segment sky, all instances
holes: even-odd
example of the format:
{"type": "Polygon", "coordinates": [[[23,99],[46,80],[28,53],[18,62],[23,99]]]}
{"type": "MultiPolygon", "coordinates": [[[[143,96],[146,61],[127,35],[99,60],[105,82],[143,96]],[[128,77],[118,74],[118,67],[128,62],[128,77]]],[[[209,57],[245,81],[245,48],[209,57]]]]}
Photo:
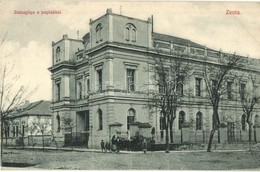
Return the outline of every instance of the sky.
{"type": "Polygon", "coordinates": [[[14,0],[2,0],[0,3],[0,20],[1,24],[0,29],[0,36],[1,40],[7,32],[6,40],[0,48],[0,64],[6,61],[13,62],[14,66],[14,73],[20,76],[19,82],[15,86],[25,85],[30,89],[38,88],[36,92],[30,97],[29,101],[46,100],[51,100],[51,73],[47,70],[51,65],[51,43],[60,40],[63,34],[68,34],[68,37],[78,39],[77,32],[78,30],[80,39],[89,31],[89,18],[95,19],[105,14],[107,8],[112,8],[113,13],[121,14],[123,15],[146,20],[152,15],[154,19],[154,32],[162,33],[184,38],[216,50],[222,50],[223,52],[234,53],[260,59],[260,17],[259,13],[260,9],[260,2],[173,2],[169,1],[165,2],[147,2],[109,1],[97,1],[97,2],[78,0],[46,0],[36,1],[28,0],[24,1],[14,0]],[[14,10],[27,11],[40,11],[52,10],[61,11],[61,14],[44,15],[38,14],[30,15],[14,14],[14,10]],[[240,15],[226,15],[227,10],[232,11],[239,11],[240,15]],[[3,58],[6,54],[12,54],[7,58],[3,58]]]}

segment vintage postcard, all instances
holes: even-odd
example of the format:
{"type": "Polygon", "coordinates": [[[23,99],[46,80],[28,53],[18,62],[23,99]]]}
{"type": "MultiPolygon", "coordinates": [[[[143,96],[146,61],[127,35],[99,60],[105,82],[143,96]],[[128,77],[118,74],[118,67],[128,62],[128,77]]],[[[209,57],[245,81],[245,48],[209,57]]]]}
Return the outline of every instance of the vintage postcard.
{"type": "Polygon", "coordinates": [[[81,170],[260,170],[260,25],[260,2],[203,2],[119,1],[47,0],[37,1],[31,0],[21,1],[15,0],[11,1],[1,0],[0,5],[1,14],[0,19],[0,104],[1,126],[1,169],[48,170],[58,169],[81,170]]]}

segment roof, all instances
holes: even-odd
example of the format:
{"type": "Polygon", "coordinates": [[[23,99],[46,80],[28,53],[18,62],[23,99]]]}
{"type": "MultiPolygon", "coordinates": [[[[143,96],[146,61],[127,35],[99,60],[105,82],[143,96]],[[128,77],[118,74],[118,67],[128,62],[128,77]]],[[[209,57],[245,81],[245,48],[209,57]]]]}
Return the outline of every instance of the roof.
{"type": "Polygon", "coordinates": [[[122,126],[124,124],[118,123],[120,122],[116,122],[109,125],[110,126],[122,126]]]}
{"type": "Polygon", "coordinates": [[[157,33],[153,33],[153,39],[158,40],[169,42],[176,43],[174,44],[179,44],[187,46],[190,45],[192,47],[200,48],[204,48],[205,46],[195,43],[187,39],[185,39],[169,35],[157,33]]]}
{"type": "Polygon", "coordinates": [[[29,103],[27,103],[23,105],[18,107],[13,111],[11,116],[14,117],[22,116],[26,115],[39,116],[51,116],[52,114],[52,112],[50,108],[51,106],[51,102],[49,101],[40,100],[40,101],[29,103]]]}
{"type": "Polygon", "coordinates": [[[143,123],[138,121],[135,121],[129,125],[136,126],[138,126],[138,128],[151,128],[152,126],[148,123],[143,123]]]}

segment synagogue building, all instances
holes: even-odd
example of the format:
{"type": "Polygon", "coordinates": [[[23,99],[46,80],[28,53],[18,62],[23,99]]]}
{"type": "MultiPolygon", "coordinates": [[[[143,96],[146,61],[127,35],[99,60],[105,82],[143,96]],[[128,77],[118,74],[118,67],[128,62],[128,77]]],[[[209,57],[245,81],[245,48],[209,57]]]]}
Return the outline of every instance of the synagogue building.
{"type": "MultiPolygon", "coordinates": [[[[154,139],[156,143],[165,143],[165,134],[164,121],[159,108],[152,115],[146,106],[149,101],[148,90],[158,90],[157,86],[146,84],[154,83],[153,78],[154,73],[147,69],[152,68],[154,64],[153,59],[158,57],[165,58],[176,58],[180,55],[192,65],[196,65],[196,71],[182,87],[181,95],[187,98],[177,110],[177,115],[173,125],[173,143],[190,142],[208,143],[210,131],[213,127],[212,108],[209,103],[206,90],[206,84],[203,78],[203,72],[197,69],[203,69],[205,65],[212,66],[218,64],[218,57],[228,57],[233,55],[198,44],[190,40],[155,32],[153,28],[153,18],[143,20],[113,13],[111,9],[108,9],[104,15],[96,19],[89,19],[89,29],[82,39],[71,39],[67,35],[63,35],[62,39],[52,43],[52,65],[49,69],[52,81],[52,97],[53,129],[58,142],[65,145],[68,132],[64,129],[63,118],[68,117],[72,118],[73,124],[73,136],[75,144],[84,145],[91,147],[100,147],[100,140],[109,141],[115,135],[129,140],[137,133],[151,138],[151,129],[155,129],[154,139]],[[189,127],[189,133],[183,130],[183,122],[195,120],[193,127],[189,127]]],[[[247,57],[243,57],[247,60],[247,64],[240,68],[236,68],[232,73],[241,76],[227,83],[227,94],[222,96],[219,112],[225,121],[223,121],[227,126],[226,132],[222,132],[221,143],[248,142],[248,126],[241,105],[239,90],[246,88],[250,88],[254,94],[259,95],[260,83],[260,60],[247,57]]],[[[259,118],[260,108],[259,102],[254,108],[252,117],[253,129],[253,140],[260,142],[259,118]]],[[[213,141],[218,142],[217,133],[213,141]]]]}

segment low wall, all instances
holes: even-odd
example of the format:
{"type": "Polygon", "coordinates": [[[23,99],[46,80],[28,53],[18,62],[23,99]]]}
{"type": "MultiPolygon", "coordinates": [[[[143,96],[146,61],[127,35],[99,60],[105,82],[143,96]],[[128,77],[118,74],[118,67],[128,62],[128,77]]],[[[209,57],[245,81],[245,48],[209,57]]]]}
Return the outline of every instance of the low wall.
{"type": "MultiPolygon", "coordinates": [[[[4,146],[23,146],[23,144],[26,146],[42,146],[43,142],[42,144],[42,136],[29,136],[22,138],[23,137],[6,138],[8,139],[4,138],[3,143],[4,146]]],[[[44,146],[50,146],[52,141],[52,136],[44,136],[44,146]]]]}

